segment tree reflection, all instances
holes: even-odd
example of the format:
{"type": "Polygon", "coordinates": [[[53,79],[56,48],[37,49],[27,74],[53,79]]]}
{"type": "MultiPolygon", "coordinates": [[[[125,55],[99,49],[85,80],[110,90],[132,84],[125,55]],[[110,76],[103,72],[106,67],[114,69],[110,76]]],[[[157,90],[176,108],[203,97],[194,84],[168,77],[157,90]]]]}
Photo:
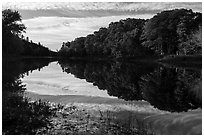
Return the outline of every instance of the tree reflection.
{"type": "Polygon", "coordinates": [[[127,63],[121,63],[117,62],[113,63],[101,62],[84,62],[62,61],[58,61],[64,71],[68,73],[74,74],[77,78],[86,79],[86,81],[93,83],[93,85],[98,86],[99,89],[107,89],[109,96],[115,96],[121,99],[128,100],[145,100],[155,107],[159,109],[174,112],[186,111],[189,109],[193,109],[201,107],[202,98],[199,96],[201,93],[201,72],[199,71],[171,68],[167,68],[153,64],[139,63],[133,63],[135,64],[127,63]]]}
{"type": "MultiPolygon", "coordinates": [[[[155,106],[160,109],[164,110],[173,111],[186,111],[189,109],[194,109],[200,107],[201,107],[201,100],[197,101],[196,102],[197,99],[191,96],[190,91],[190,83],[186,82],[185,80],[189,78],[189,75],[185,76],[181,78],[182,72],[187,70],[179,70],[177,73],[176,69],[158,68],[153,72],[142,77],[142,81],[140,82],[141,90],[142,94],[143,92],[143,98],[149,102],[154,106],[155,106]]],[[[198,74],[197,77],[193,77],[192,76],[191,81],[193,81],[199,78],[198,74]]],[[[195,73],[197,72],[192,72],[195,73]]]]}
{"type": "Polygon", "coordinates": [[[36,70],[48,65],[51,60],[47,60],[45,59],[41,60],[37,59],[38,60],[24,59],[16,59],[12,60],[3,60],[2,87],[2,128],[3,134],[36,134],[38,128],[45,127],[49,124],[49,119],[48,119],[52,112],[51,111],[49,107],[46,103],[39,101],[30,102],[27,98],[24,97],[25,87],[22,83],[21,79],[25,74],[29,75],[28,71],[36,70]]]}

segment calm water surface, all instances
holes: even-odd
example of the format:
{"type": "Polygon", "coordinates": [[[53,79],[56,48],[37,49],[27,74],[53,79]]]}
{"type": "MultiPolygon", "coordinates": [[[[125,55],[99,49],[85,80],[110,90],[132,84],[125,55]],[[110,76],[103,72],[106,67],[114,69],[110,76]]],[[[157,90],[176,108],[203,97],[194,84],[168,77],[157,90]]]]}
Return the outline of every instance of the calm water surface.
{"type": "Polygon", "coordinates": [[[45,67],[39,71],[30,71],[29,70],[28,75],[21,79],[23,83],[26,84],[27,91],[42,95],[77,95],[92,96],[96,96],[110,98],[115,98],[113,97],[108,95],[107,90],[99,90],[97,86],[93,86],[93,83],[85,81],[87,80],[78,78],[73,74],[64,72],[63,71],[61,67],[58,63],[59,62],[53,62],[48,65],[50,66],[45,67]]]}
{"type": "Polygon", "coordinates": [[[41,69],[34,71],[28,71],[26,76],[21,79],[24,84],[26,84],[26,91],[37,94],[42,95],[76,95],[88,97],[116,98],[128,101],[137,100],[144,100],[148,102],[153,106],[158,109],[172,112],[176,111],[177,112],[186,111],[190,109],[195,109],[201,107],[202,98],[201,93],[201,69],[170,68],[168,68],[161,65],[141,63],[130,64],[126,63],[126,64],[118,62],[114,63],[98,62],[91,62],[55,61],[57,62],[52,62],[47,66],[41,69]]]}
{"type": "MultiPolygon", "coordinates": [[[[3,111],[4,109],[9,95],[7,90],[19,89],[20,85],[25,85],[25,93],[28,93],[30,98],[34,97],[43,98],[52,101],[63,103],[77,103],[98,104],[106,109],[112,105],[116,106],[120,106],[120,110],[125,109],[129,111],[133,110],[144,113],[150,113],[167,114],[177,112],[176,117],[181,114],[182,118],[186,118],[190,119],[195,118],[200,121],[202,110],[202,85],[201,68],[189,68],[175,67],[152,63],[146,63],[140,62],[136,63],[106,62],[67,61],[62,60],[56,61],[49,59],[24,59],[17,61],[3,62],[3,92],[2,96],[3,100],[3,111]],[[192,115],[191,110],[200,110],[196,112],[196,116],[192,115]]],[[[189,131],[187,127],[185,131],[189,131]]],[[[196,124],[199,122],[193,122],[196,124]]]]}

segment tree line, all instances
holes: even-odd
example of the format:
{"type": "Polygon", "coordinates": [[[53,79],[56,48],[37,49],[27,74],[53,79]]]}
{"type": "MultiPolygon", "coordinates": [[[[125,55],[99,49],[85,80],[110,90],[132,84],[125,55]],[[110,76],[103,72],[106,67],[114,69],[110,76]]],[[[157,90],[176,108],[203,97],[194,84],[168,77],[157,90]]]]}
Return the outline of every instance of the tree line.
{"type": "Polygon", "coordinates": [[[84,37],[79,37],[72,41],[63,42],[62,46],[58,53],[60,56],[67,57],[78,57],[93,56],[121,58],[122,57],[129,57],[163,55],[188,55],[201,54],[202,42],[202,13],[194,12],[190,9],[176,9],[172,10],[163,11],[150,19],[137,19],[129,18],[115,22],[110,23],[107,28],[101,28],[97,31],[84,37]]]}
{"type": "Polygon", "coordinates": [[[27,37],[26,39],[22,34],[26,29],[25,25],[21,23],[21,16],[18,11],[14,11],[10,9],[6,9],[2,11],[2,52],[3,56],[17,55],[36,56],[52,56],[56,54],[56,53],[43,46],[39,41],[39,43],[35,43],[27,37]]]}

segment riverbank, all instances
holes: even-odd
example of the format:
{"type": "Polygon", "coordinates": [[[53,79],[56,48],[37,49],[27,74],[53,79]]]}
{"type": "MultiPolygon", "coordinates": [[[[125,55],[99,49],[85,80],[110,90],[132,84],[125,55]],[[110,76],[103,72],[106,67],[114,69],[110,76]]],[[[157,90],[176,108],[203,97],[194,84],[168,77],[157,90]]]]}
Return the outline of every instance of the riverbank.
{"type": "Polygon", "coordinates": [[[29,56],[15,55],[5,55],[3,56],[2,57],[2,61],[14,61],[24,59],[37,59],[35,60],[40,59],[45,59],[56,60],[60,58],[57,56],[29,56]]]}
{"type": "Polygon", "coordinates": [[[175,66],[180,67],[189,67],[193,68],[191,67],[201,68],[202,66],[202,55],[189,55],[183,56],[179,55],[181,56],[169,55],[171,56],[166,56],[162,58],[157,60],[157,61],[161,63],[175,66]]]}
{"type": "Polygon", "coordinates": [[[178,55],[160,56],[144,56],[128,57],[120,58],[106,57],[70,57],[52,56],[27,56],[13,55],[9,55],[7,56],[2,56],[2,60],[5,61],[9,60],[10,61],[20,59],[46,59],[57,60],[61,60],[80,61],[88,61],[95,62],[99,61],[110,62],[116,61],[123,62],[133,62],[131,63],[138,62],[148,62],[152,63],[153,62],[157,62],[169,64],[175,65],[190,66],[202,66],[202,55],[178,55]]]}
{"type": "Polygon", "coordinates": [[[140,62],[145,63],[159,63],[168,64],[169,66],[186,67],[202,67],[202,55],[184,55],[186,56],[180,55],[171,55],[167,56],[142,56],[117,58],[109,57],[71,57],[67,58],[63,57],[58,58],[61,60],[80,61],[101,62],[99,61],[106,62],[125,62],[136,63],[140,62]]]}
{"type": "Polygon", "coordinates": [[[146,101],[134,101],[130,102],[122,100],[111,98],[80,96],[68,96],[70,95],[63,96],[41,95],[26,92],[26,96],[35,100],[39,100],[40,99],[45,102],[49,101],[52,106],[56,107],[57,112],[55,116],[51,117],[51,125],[54,125],[46,129],[39,129],[39,132],[36,134],[60,134],[58,135],[67,134],[76,134],[80,135],[84,134],[103,135],[145,135],[153,133],[148,133],[142,125],[143,124],[140,120],[147,116],[154,115],[159,112],[160,113],[167,113],[154,108],[146,101]]]}
{"type": "Polygon", "coordinates": [[[147,135],[157,134],[168,135],[172,134],[176,135],[193,134],[202,134],[202,109],[190,110],[188,112],[174,113],[170,113],[166,111],[161,111],[150,106],[147,102],[143,101],[136,101],[128,102],[120,100],[108,99],[104,100],[104,99],[90,97],[89,99],[83,99],[80,95],[79,97],[75,96],[49,96],[47,95],[45,96],[29,93],[26,95],[35,99],[41,99],[44,101],[49,101],[52,109],[57,110],[55,115],[52,116],[50,120],[52,126],[44,128],[38,130],[37,134],[46,134],[50,135],[55,134],[61,135],[66,134],[76,134],[81,135],[85,134],[100,135],[147,135]],[[74,100],[70,98],[74,98],[75,102],[74,100]]]}
{"type": "Polygon", "coordinates": [[[119,116],[114,113],[110,111],[106,111],[100,110],[96,111],[87,109],[83,106],[76,106],[76,104],[58,105],[54,104],[56,103],[51,103],[51,106],[57,110],[55,114],[50,119],[51,122],[49,126],[45,128],[39,129],[36,134],[43,135],[144,135],[148,134],[142,129],[135,127],[128,128],[127,123],[123,124],[121,124],[121,119],[123,123],[124,122],[121,116],[116,118],[115,116],[119,116]]]}

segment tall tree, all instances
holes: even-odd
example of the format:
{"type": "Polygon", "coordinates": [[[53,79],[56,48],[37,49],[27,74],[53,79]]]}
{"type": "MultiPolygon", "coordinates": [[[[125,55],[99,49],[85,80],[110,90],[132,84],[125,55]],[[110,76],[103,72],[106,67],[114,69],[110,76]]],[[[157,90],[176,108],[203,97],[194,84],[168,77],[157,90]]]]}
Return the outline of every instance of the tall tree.
{"type": "Polygon", "coordinates": [[[7,10],[3,10],[2,13],[2,28],[4,33],[6,33],[6,32],[19,35],[19,33],[20,35],[23,31],[24,33],[26,28],[25,25],[21,23],[21,16],[18,11],[14,11],[10,9],[5,9],[7,10]]]}
{"type": "Polygon", "coordinates": [[[159,13],[152,18],[145,24],[143,33],[142,38],[144,40],[143,45],[152,49],[158,54],[175,54],[179,51],[179,47],[178,45],[186,40],[186,36],[196,29],[198,29],[199,23],[200,25],[202,20],[201,16],[202,17],[201,13],[196,13],[191,10],[183,9],[177,9],[173,10],[170,10],[159,13]]]}

